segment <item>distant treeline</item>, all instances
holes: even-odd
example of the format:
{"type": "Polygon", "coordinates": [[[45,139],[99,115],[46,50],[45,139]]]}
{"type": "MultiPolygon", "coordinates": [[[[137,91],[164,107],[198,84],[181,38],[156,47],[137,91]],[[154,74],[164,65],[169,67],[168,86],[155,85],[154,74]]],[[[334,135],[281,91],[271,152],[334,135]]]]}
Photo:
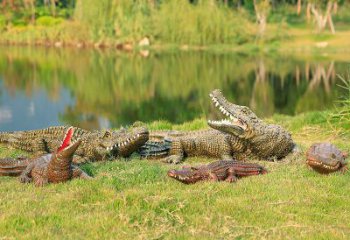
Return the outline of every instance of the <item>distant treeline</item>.
{"type": "Polygon", "coordinates": [[[337,21],[350,22],[350,5],[344,0],[97,0],[0,0],[0,32],[3,31],[1,39],[11,42],[40,42],[51,41],[87,43],[102,43],[106,45],[113,45],[121,43],[134,43],[146,37],[154,41],[171,44],[207,45],[212,44],[236,44],[240,45],[255,40],[260,36],[266,41],[277,41],[287,36],[286,32],[289,26],[298,25],[299,28],[312,24],[317,32],[322,32],[327,29],[335,33],[337,21]],[[38,29],[24,28],[27,26],[42,26],[38,29]],[[269,23],[276,23],[273,27],[269,29],[269,23]],[[46,28],[51,26],[56,26],[50,29],[46,28]]]}

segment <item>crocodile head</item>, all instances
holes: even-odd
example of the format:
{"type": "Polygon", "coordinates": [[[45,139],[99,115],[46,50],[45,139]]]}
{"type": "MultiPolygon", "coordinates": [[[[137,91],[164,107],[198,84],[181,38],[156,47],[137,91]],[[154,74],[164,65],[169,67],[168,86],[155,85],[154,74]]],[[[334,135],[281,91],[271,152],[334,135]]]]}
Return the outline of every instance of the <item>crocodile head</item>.
{"type": "Polygon", "coordinates": [[[311,168],[320,173],[326,174],[340,170],[345,169],[347,164],[345,160],[349,154],[342,152],[331,143],[314,143],[309,149],[306,154],[307,159],[306,162],[311,168]]]}
{"type": "Polygon", "coordinates": [[[293,150],[296,146],[292,139],[290,134],[280,126],[277,125],[267,124],[257,117],[254,112],[247,107],[238,105],[231,103],[225,98],[220,90],[214,90],[209,95],[217,109],[219,109],[226,118],[224,120],[216,121],[209,120],[208,125],[213,128],[240,138],[249,143],[251,152],[261,158],[268,159],[279,159],[284,157],[293,150]]]}
{"type": "Polygon", "coordinates": [[[124,157],[128,157],[134,152],[137,150],[147,142],[149,138],[149,132],[147,128],[140,122],[135,122],[132,126],[127,129],[121,129],[119,133],[120,133],[120,137],[118,140],[118,155],[124,157]]]}
{"type": "Polygon", "coordinates": [[[131,155],[136,150],[147,142],[149,135],[148,129],[138,122],[137,122],[127,129],[123,128],[115,131],[107,130],[99,134],[97,142],[99,146],[94,149],[94,154],[96,159],[114,158],[119,156],[123,157],[127,157],[131,155]]]}
{"type": "Polygon", "coordinates": [[[218,121],[208,120],[208,125],[213,128],[218,130],[238,136],[242,138],[249,138],[254,130],[257,126],[262,124],[262,122],[248,107],[244,106],[237,105],[230,102],[225,98],[220,90],[216,89],[209,94],[213,103],[218,110],[222,113],[226,118],[218,121]]]}
{"type": "Polygon", "coordinates": [[[189,167],[184,167],[184,168],[177,170],[169,170],[167,174],[170,177],[183,183],[188,184],[193,184],[203,179],[203,173],[199,172],[197,168],[189,167]]]}
{"type": "Polygon", "coordinates": [[[82,142],[79,138],[72,142],[72,138],[74,133],[74,129],[73,127],[69,127],[66,132],[65,135],[64,140],[63,138],[62,142],[58,148],[55,153],[56,158],[62,160],[68,160],[72,161],[74,153],[78,148],[82,142]]]}

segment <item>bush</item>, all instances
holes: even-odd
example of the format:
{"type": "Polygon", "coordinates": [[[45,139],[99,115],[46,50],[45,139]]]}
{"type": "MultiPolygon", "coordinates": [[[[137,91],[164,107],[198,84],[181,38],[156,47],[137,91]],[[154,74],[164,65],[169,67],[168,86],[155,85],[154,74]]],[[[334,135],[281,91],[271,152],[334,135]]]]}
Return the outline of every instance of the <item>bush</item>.
{"type": "Polygon", "coordinates": [[[54,26],[59,24],[63,22],[65,20],[61,18],[56,18],[49,16],[42,16],[44,17],[40,17],[36,20],[36,24],[40,26],[54,26]]]}

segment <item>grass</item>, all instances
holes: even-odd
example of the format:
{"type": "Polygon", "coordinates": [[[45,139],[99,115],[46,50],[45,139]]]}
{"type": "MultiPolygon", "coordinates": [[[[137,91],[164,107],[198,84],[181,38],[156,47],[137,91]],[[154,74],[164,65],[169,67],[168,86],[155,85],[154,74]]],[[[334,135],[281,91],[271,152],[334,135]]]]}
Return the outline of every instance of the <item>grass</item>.
{"type": "MultiPolygon", "coordinates": [[[[131,159],[84,165],[85,170],[94,175],[94,179],[90,181],[75,180],[64,184],[50,185],[44,188],[36,188],[32,185],[22,185],[15,178],[2,177],[0,187],[0,236],[4,239],[22,239],[26,238],[37,239],[47,238],[54,239],[181,239],[229,239],[345,239],[350,235],[349,173],[342,174],[338,173],[327,176],[320,175],[306,168],[304,153],[299,153],[289,157],[280,162],[259,162],[269,169],[269,174],[262,176],[243,179],[235,184],[202,182],[191,186],[184,185],[165,176],[166,170],[179,166],[166,165],[156,161],[139,160],[136,156],[131,159]]],[[[282,125],[292,132],[293,137],[303,152],[314,142],[323,141],[331,141],[344,150],[349,151],[350,131],[345,131],[341,125],[327,123],[328,113],[313,112],[292,117],[277,115],[265,121],[282,125]]],[[[205,127],[205,119],[198,119],[193,122],[173,126],[166,122],[155,122],[148,125],[152,129],[196,129],[205,127]]],[[[0,156],[17,156],[19,152],[1,147],[0,156]]],[[[186,164],[212,161],[204,158],[192,158],[186,160],[186,164]]]]}

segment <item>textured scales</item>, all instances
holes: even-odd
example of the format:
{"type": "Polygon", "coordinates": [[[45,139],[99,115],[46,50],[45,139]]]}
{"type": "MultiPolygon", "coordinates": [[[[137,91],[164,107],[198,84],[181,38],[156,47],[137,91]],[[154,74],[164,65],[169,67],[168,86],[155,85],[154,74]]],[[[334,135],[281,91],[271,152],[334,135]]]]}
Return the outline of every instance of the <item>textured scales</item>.
{"type": "Polygon", "coordinates": [[[228,102],[222,94],[220,90],[215,90],[209,95],[216,107],[227,119],[216,121],[209,120],[208,124],[212,129],[187,132],[173,131],[163,131],[151,132],[150,137],[150,141],[140,148],[140,155],[148,158],[157,157],[166,157],[165,161],[171,163],[178,163],[188,156],[202,156],[218,158],[225,160],[242,159],[249,155],[261,159],[268,160],[281,159],[291,152],[295,146],[290,134],[280,126],[265,123],[254,114],[248,107],[236,105],[228,102]]]}
{"type": "Polygon", "coordinates": [[[309,149],[306,154],[306,161],[308,165],[316,171],[323,174],[327,174],[338,171],[343,171],[347,170],[347,164],[345,160],[348,155],[347,153],[341,151],[337,147],[330,143],[314,143],[309,149]]]}
{"type": "Polygon", "coordinates": [[[54,153],[44,155],[38,158],[32,159],[21,158],[13,159],[0,159],[0,175],[5,176],[19,176],[20,182],[25,183],[34,182],[35,186],[43,186],[49,183],[55,183],[64,182],[74,178],[90,179],[91,177],[76,166],[72,165],[73,155],[82,142],[79,138],[74,142],[71,141],[74,130],[71,126],[67,131],[64,140],[54,153]]]}
{"type": "Polygon", "coordinates": [[[168,176],[186,184],[193,184],[199,181],[203,181],[207,180],[212,181],[217,181],[236,182],[238,178],[256,175],[263,174],[267,173],[267,170],[263,167],[257,164],[247,163],[239,161],[229,161],[222,160],[214,162],[207,165],[203,165],[194,167],[184,167],[179,170],[168,170],[168,176]]]}
{"type": "MultiPolygon", "coordinates": [[[[81,139],[81,147],[76,151],[73,162],[76,163],[80,163],[90,161],[97,161],[119,157],[128,157],[148,140],[148,129],[136,123],[128,129],[123,129],[116,131],[90,131],[78,128],[77,127],[72,135],[72,140],[81,139]]],[[[55,127],[50,127],[45,129],[26,131],[8,132],[0,133],[0,142],[14,148],[38,154],[52,153],[54,151],[61,145],[60,139],[63,139],[68,127],[64,126],[59,126],[55,127]]]]}

